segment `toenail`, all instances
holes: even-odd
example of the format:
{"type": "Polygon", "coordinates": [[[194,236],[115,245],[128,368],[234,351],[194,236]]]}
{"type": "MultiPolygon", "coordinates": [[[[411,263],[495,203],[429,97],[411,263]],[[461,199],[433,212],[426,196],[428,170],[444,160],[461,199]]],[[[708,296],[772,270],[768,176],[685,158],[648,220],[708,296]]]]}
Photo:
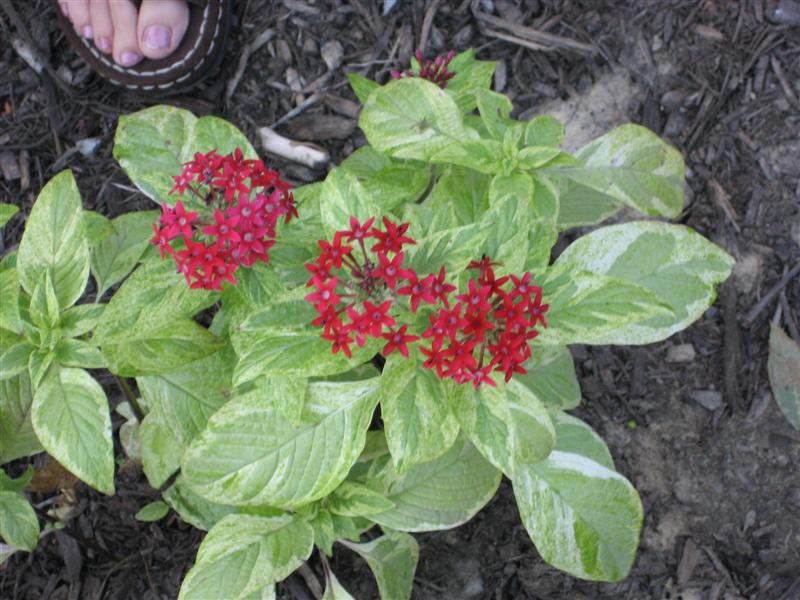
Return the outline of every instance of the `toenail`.
{"type": "Polygon", "coordinates": [[[96,42],[98,48],[103,51],[109,51],[111,48],[111,40],[107,37],[100,37],[96,42]]]}
{"type": "Polygon", "coordinates": [[[93,37],[93,28],[89,25],[87,25],[82,28],[82,34],[85,38],[90,39],[93,37]]]}
{"type": "Polygon", "coordinates": [[[69,15],[69,11],[68,6],[66,3],[61,3],[60,6],[62,13],[65,17],[69,15]]]}
{"type": "Polygon", "coordinates": [[[161,25],[154,25],[146,28],[143,33],[143,41],[145,45],[152,49],[157,50],[166,49],[170,47],[172,31],[171,28],[161,25]]]}
{"type": "Polygon", "coordinates": [[[123,66],[129,67],[138,63],[141,58],[140,54],[133,52],[127,51],[121,54],[120,61],[123,66]]]}

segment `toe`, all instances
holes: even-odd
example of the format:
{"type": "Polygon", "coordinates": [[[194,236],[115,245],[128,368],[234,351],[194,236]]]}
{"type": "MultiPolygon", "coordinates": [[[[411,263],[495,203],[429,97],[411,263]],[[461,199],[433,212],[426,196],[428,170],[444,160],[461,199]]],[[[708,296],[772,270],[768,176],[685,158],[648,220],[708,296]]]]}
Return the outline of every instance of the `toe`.
{"type": "Polygon", "coordinates": [[[158,59],[163,58],[171,54],[179,44],[187,29],[189,20],[189,10],[185,0],[143,0],[139,10],[138,29],[139,48],[144,55],[152,59],[158,59]]]}
{"type": "Polygon", "coordinates": [[[108,3],[114,32],[112,46],[114,61],[124,67],[131,67],[141,61],[142,55],[138,46],[136,25],[138,16],[136,7],[128,0],[113,0],[108,3]]]}
{"type": "Polygon", "coordinates": [[[91,25],[93,29],[95,46],[101,51],[105,53],[110,53],[112,49],[113,32],[114,32],[109,5],[109,0],[90,0],[90,9],[91,25]]]}
{"type": "Polygon", "coordinates": [[[88,0],[62,0],[60,3],[62,11],[66,13],[70,19],[75,29],[79,34],[88,39],[92,39],[94,34],[91,23],[89,4],[88,0]]]}

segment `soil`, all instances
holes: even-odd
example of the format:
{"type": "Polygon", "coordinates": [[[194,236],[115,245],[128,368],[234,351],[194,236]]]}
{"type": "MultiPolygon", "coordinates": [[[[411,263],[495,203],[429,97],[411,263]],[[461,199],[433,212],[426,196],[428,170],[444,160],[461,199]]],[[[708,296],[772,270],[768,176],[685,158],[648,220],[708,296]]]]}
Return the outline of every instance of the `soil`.
{"type": "MultiPolygon", "coordinates": [[[[728,249],[738,260],[734,275],[721,289],[718,300],[695,325],[665,342],[642,347],[573,347],[585,401],[577,413],[606,439],[620,471],[631,479],[644,500],[645,520],[637,561],[627,580],[613,584],[579,581],[543,564],[520,523],[509,485],[504,481],[496,498],[468,524],[455,530],[417,536],[422,550],[413,592],[416,599],[722,599],[797,600],[800,596],[800,434],[783,418],[770,394],[766,370],[768,325],[774,317],[796,337],[800,311],[800,278],[795,277],[767,302],[761,300],[800,259],[800,5],[795,0],[672,0],[660,2],[549,0],[477,0],[471,5],[513,25],[522,24],[560,37],[536,50],[496,36],[503,27],[476,18],[469,1],[399,1],[387,17],[380,14],[384,4],[373,0],[248,0],[237,3],[240,23],[221,72],[193,93],[164,100],[203,114],[216,114],[229,119],[257,141],[256,128],[277,123],[280,134],[325,145],[334,164],[366,141],[355,127],[353,98],[344,75],[352,70],[382,82],[420,46],[427,55],[474,46],[480,58],[501,61],[494,86],[513,98],[517,116],[554,112],[570,118],[570,145],[625,120],[644,124],[674,143],[687,157],[687,206],[680,220],[728,249]],[[321,99],[290,119],[281,118],[311,94],[290,88],[294,74],[306,89],[329,71],[322,57],[337,49],[325,42],[341,43],[342,63],[317,84],[321,99]],[[227,100],[224,93],[244,47],[269,28],[275,36],[250,57],[235,93],[227,100]]],[[[130,184],[110,155],[117,116],[159,102],[156,98],[120,91],[88,72],[67,46],[55,24],[52,2],[2,0],[0,64],[0,200],[23,208],[3,233],[6,247],[19,240],[27,212],[45,181],[64,167],[74,169],[86,206],[110,216],[151,206],[130,184]],[[37,76],[8,43],[16,38],[42,41],[39,51],[48,67],[37,76]],[[72,149],[85,138],[99,138],[99,148],[85,155],[72,149]]],[[[115,497],[103,497],[79,486],[71,499],[66,529],[45,535],[35,553],[14,555],[0,570],[0,597],[17,599],[174,598],[203,535],[172,515],[154,525],[137,522],[132,514],[156,496],[135,465],[122,465],[115,497]]],[[[358,598],[377,598],[376,586],[363,562],[342,549],[331,563],[341,582],[358,598]]],[[[278,586],[280,598],[313,598],[304,580],[297,574],[278,586]]],[[[321,179],[325,173],[274,160],[288,177],[299,183],[321,179]]],[[[43,510],[65,497],[40,492],[33,497],[43,510]]],[[[119,399],[119,391],[108,381],[109,397],[119,399]]]]}

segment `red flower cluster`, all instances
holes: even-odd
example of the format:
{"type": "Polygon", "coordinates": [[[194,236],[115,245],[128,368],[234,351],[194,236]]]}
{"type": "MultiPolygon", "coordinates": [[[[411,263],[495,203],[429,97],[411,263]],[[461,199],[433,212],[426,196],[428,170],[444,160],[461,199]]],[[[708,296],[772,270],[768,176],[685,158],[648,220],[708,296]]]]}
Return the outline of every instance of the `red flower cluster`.
{"type": "Polygon", "coordinates": [[[531,284],[531,273],[526,273],[520,278],[513,275],[497,278],[492,268],[497,265],[485,257],[479,261],[473,261],[467,268],[479,270],[478,278],[469,280],[467,293],[455,296],[457,302],[451,307],[439,309],[436,315],[429,315],[431,326],[422,333],[423,337],[431,340],[431,347],[419,347],[426,359],[422,366],[435,369],[440,377],[450,377],[459,383],[471,382],[476,389],[485,384],[496,386],[490,375],[493,371],[504,373],[505,381],[509,381],[513,374],[527,372],[521,365],[532,355],[527,343],[538,335],[536,328],[539,324],[546,328],[545,314],[550,306],[542,303],[542,289],[531,284]]]}
{"type": "Polygon", "coordinates": [[[542,289],[531,284],[531,274],[496,277],[493,268],[496,264],[486,257],[469,265],[468,269],[478,270],[478,277],[469,281],[467,294],[455,294],[456,287],[446,282],[445,268],[421,278],[416,272],[403,266],[403,245],[416,243],[405,235],[409,224],[398,225],[384,217],[384,229],[372,227],[374,217],[363,224],[351,216],[350,229],[336,232],[332,243],[320,239],[320,257],[305,266],[312,275],[307,284],[316,291],[306,296],[319,315],[311,324],[323,327],[322,338],[331,342],[334,355],[341,350],[348,357],[352,356],[350,345],[354,342],[362,348],[368,336],[385,339],[384,356],[397,349],[404,357],[409,357],[408,344],[421,338],[408,332],[408,324],[399,325],[389,311],[400,296],[408,296],[410,310],[415,313],[421,304],[438,305],[435,314],[429,315],[430,325],[421,335],[430,341],[430,347],[421,346],[425,368],[435,369],[440,378],[450,377],[459,383],[471,382],[476,389],[485,383],[495,387],[491,372],[502,372],[507,382],[514,373],[526,373],[522,365],[532,354],[527,343],[538,335],[537,325],[546,326],[545,315],[549,306],[542,303],[542,289]],[[366,241],[371,238],[377,240],[368,251],[366,241]],[[355,243],[360,247],[361,260],[356,258],[355,243]]]}
{"type": "Polygon", "coordinates": [[[416,75],[409,69],[403,72],[391,69],[390,73],[393,78],[398,79],[405,77],[419,77],[430,81],[436,84],[442,89],[446,88],[448,82],[456,73],[448,70],[449,65],[455,56],[455,52],[451,50],[446,56],[437,56],[434,61],[424,60],[421,50],[417,49],[415,56],[420,66],[420,72],[416,75]]]}
{"type": "Polygon", "coordinates": [[[323,327],[322,338],[331,342],[334,355],[340,350],[348,357],[353,356],[350,346],[354,341],[360,348],[365,345],[367,336],[387,340],[383,352],[387,355],[396,349],[404,356],[408,356],[407,344],[420,338],[406,333],[407,326],[396,328],[397,323],[390,311],[396,294],[406,293],[401,291],[418,283],[415,271],[403,267],[404,256],[403,247],[416,242],[405,234],[409,224],[397,224],[384,217],[383,228],[373,227],[374,217],[362,224],[352,216],[349,229],[335,232],[332,243],[322,240],[318,242],[321,251],[317,260],[305,266],[312,275],[306,286],[314,288],[314,292],[306,296],[306,300],[312,303],[319,315],[311,324],[323,327]],[[368,240],[374,240],[371,246],[367,247],[368,240]]]}
{"type": "Polygon", "coordinates": [[[276,228],[281,216],[287,224],[297,213],[290,185],[279,178],[278,173],[266,168],[262,160],[245,160],[240,149],[236,149],[234,153],[222,156],[213,150],[204,154],[197,153],[193,160],[184,164],[181,174],[175,177],[175,185],[171,191],[182,196],[188,190],[208,208],[208,214],[201,217],[197,212],[186,212],[182,201],[177,201],[174,208],[163,205],[159,223],[153,225],[155,234],[151,242],[159,246],[162,258],[169,253],[192,288],[220,289],[223,281],[236,282],[234,275],[239,265],[250,266],[257,261],[269,262],[268,250],[275,244],[276,228]],[[176,241],[180,242],[177,249],[172,243],[176,241]]]}

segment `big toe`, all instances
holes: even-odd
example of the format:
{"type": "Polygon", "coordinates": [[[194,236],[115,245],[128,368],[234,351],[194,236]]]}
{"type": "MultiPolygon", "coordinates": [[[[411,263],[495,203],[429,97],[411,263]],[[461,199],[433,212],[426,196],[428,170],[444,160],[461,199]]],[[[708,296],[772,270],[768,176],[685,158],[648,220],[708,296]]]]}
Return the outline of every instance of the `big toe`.
{"type": "Polygon", "coordinates": [[[152,59],[159,59],[167,57],[175,50],[185,34],[189,20],[189,11],[186,0],[143,0],[140,7],[137,29],[138,33],[139,47],[143,55],[152,59]]]}

